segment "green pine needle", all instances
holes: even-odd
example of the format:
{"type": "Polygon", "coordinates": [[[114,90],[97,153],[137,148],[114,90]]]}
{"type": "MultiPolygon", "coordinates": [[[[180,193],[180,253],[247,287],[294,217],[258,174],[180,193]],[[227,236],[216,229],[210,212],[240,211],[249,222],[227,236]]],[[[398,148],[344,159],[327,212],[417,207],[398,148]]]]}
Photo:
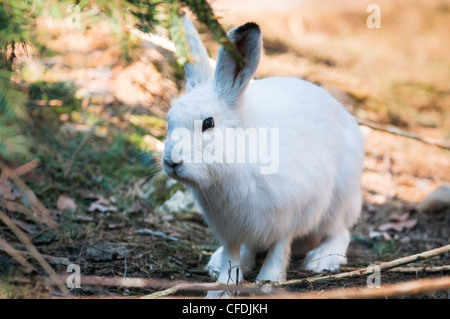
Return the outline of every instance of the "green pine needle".
{"type": "Polygon", "coordinates": [[[242,67],[244,66],[246,62],[245,60],[238,51],[234,43],[229,40],[225,31],[218,21],[214,14],[212,9],[206,0],[182,0],[181,2],[185,3],[196,15],[198,19],[201,23],[205,24],[214,37],[216,41],[226,49],[231,55],[237,64],[242,67]]]}

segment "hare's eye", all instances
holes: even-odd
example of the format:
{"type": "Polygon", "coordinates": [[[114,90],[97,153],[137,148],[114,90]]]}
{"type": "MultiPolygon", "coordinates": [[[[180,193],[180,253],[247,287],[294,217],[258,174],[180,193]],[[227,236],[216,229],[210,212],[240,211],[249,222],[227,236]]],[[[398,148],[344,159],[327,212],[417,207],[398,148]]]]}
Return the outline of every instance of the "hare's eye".
{"type": "Polygon", "coordinates": [[[202,128],[202,132],[206,131],[206,130],[214,127],[214,122],[213,118],[209,117],[211,118],[208,118],[203,121],[202,128]]]}

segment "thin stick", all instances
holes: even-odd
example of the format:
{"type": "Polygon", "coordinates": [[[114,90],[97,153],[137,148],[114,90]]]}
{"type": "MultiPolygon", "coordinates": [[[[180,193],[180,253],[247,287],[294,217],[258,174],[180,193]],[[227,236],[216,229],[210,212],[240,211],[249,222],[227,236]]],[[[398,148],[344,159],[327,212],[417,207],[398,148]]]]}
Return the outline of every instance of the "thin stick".
{"type": "MultiPolygon", "coordinates": [[[[353,271],[341,273],[335,275],[321,276],[310,278],[289,280],[278,284],[281,286],[288,286],[292,285],[308,283],[327,282],[350,278],[359,277],[372,274],[375,270],[371,267],[367,267],[365,268],[361,268],[353,271]]],[[[416,262],[450,252],[450,245],[446,245],[438,248],[413,255],[401,258],[391,261],[383,263],[376,265],[380,271],[385,271],[397,267],[405,265],[409,263],[416,262]]]]}
{"type": "MultiPolygon", "coordinates": [[[[399,267],[387,270],[387,272],[400,273],[437,273],[450,271],[450,265],[446,265],[442,266],[431,266],[409,267],[399,267]]],[[[341,267],[341,270],[348,271],[352,271],[357,269],[359,268],[353,267],[341,267]]]]}
{"type": "MultiPolygon", "coordinates": [[[[41,254],[49,263],[54,264],[70,265],[73,262],[70,262],[68,258],[51,256],[52,255],[41,254]]],[[[29,256],[32,254],[26,251],[18,250],[14,248],[5,241],[2,242],[1,237],[0,239],[0,250],[2,250],[8,253],[9,253],[8,248],[4,245],[8,245],[10,248],[14,249],[14,253],[15,253],[22,258],[24,258],[24,256],[29,256]]],[[[34,268],[33,266],[33,270],[35,270],[34,268]]]]}
{"type": "Polygon", "coordinates": [[[28,162],[12,170],[16,173],[18,177],[19,176],[23,175],[29,172],[34,169],[40,165],[40,162],[36,159],[35,159],[28,162]]]}
{"type": "MultiPolygon", "coordinates": [[[[158,288],[163,289],[167,292],[174,293],[178,291],[197,291],[220,290],[248,292],[258,293],[262,293],[261,288],[259,285],[251,283],[241,283],[237,286],[234,284],[225,284],[216,282],[212,283],[199,282],[179,281],[145,278],[128,278],[114,277],[92,276],[81,276],[81,285],[94,286],[120,287],[133,288],[158,288]]],[[[156,297],[158,293],[164,295],[163,291],[148,295],[138,297],[141,298],[152,298],[156,297]]],[[[67,279],[68,275],[61,275],[59,280],[64,281],[67,279]]],[[[269,287],[265,293],[270,293],[272,287],[269,287]]]]}
{"type": "Polygon", "coordinates": [[[358,118],[357,119],[358,124],[364,126],[371,128],[371,129],[380,131],[400,136],[407,138],[413,139],[429,145],[435,146],[445,150],[450,150],[450,145],[441,143],[422,136],[416,133],[403,131],[398,128],[391,126],[384,127],[374,123],[370,123],[362,119],[358,118]]]}
{"type": "Polygon", "coordinates": [[[185,283],[181,283],[161,291],[154,292],[154,293],[138,297],[140,299],[152,299],[164,297],[174,294],[179,291],[212,291],[210,290],[219,291],[224,291],[246,293],[251,293],[255,294],[260,295],[264,293],[268,293],[273,292],[273,287],[271,287],[265,292],[262,290],[261,286],[251,283],[230,284],[218,283],[220,282],[212,283],[193,283],[187,282],[185,283]]]}
{"type": "Polygon", "coordinates": [[[412,296],[421,293],[427,293],[441,291],[450,289],[450,276],[430,279],[423,279],[405,282],[394,284],[384,285],[379,288],[371,288],[367,287],[361,288],[345,288],[331,289],[326,291],[302,293],[295,293],[271,295],[257,296],[257,298],[295,299],[365,299],[384,298],[405,295],[412,296]]]}
{"type": "Polygon", "coordinates": [[[180,290],[180,286],[178,285],[177,285],[170,288],[160,291],[155,292],[151,294],[145,295],[139,298],[140,299],[154,299],[164,297],[166,297],[174,294],[180,290]]]}
{"type": "Polygon", "coordinates": [[[19,187],[27,198],[31,205],[33,205],[38,208],[41,213],[46,217],[50,217],[50,212],[39,200],[34,193],[20,178],[16,173],[7,166],[4,162],[0,160],[0,167],[15,184],[19,187]]]}
{"type": "Polygon", "coordinates": [[[25,267],[29,269],[36,270],[22,255],[20,251],[17,250],[13,247],[10,244],[0,237],[0,249],[6,252],[7,253],[19,263],[25,267]]]}
{"type": "MultiPolygon", "coordinates": [[[[303,293],[289,293],[238,297],[240,299],[250,299],[254,298],[263,299],[367,299],[384,298],[400,296],[413,296],[422,293],[431,293],[450,289],[450,276],[440,277],[441,278],[422,279],[399,283],[386,285],[376,288],[362,287],[364,288],[342,288],[303,293]]],[[[109,299],[113,298],[120,299],[136,299],[159,298],[178,299],[187,297],[173,297],[167,296],[177,287],[173,287],[163,291],[144,296],[132,297],[115,296],[115,297],[108,296],[104,297],[80,297],[83,299],[109,299]]]]}
{"type": "Polygon", "coordinates": [[[60,291],[64,294],[69,293],[66,287],[55,272],[40,253],[32,243],[28,236],[17,227],[14,223],[4,212],[0,210],[0,218],[6,226],[8,226],[19,239],[26,247],[30,253],[49,275],[52,281],[56,284],[60,291]]]}
{"type": "Polygon", "coordinates": [[[23,214],[27,217],[38,223],[42,223],[47,225],[47,226],[51,228],[55,228],[59,226],[52,219],[45,216],[41,216],[34,213],[33,212],[32,210],[25,206],[11,201],[4,200],[0,200],[0,207],[2,207],[10,211],[12,211],[23,214]]]}

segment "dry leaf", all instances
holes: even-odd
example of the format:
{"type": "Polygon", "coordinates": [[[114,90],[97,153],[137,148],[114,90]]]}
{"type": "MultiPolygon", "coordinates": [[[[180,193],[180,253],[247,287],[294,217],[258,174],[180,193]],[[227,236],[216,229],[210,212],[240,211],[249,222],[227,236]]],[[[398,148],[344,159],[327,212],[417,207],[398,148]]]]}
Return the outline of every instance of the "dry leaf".
{"type": "Polygon", "coordinates": [[[106,225],[111,229],[122,228],[126,225],[125,224],[124,222],[118,223],[111,222],[107,222],[106,225]]]}
{"type": "Polygon", "coordinates": [[[19,220],[13,219],[14,224],[15,224],[30,234],[33,234],[37,232],[38,228],[37,226],[33,224],[29,224],[25,222],[19,220]]]}
{"type": "Polygon", "coordinates": [[[14,200],[11,188],[11,183],[7,180],[1,181],[0,179],[0,197],[1,197],[7,200],[14,200]]]}
{"type": "Polygon", "coordinates": [[[402,221],[406,221],[410,218],[409,213],[400,214],[396,212],[393,212],[390,216],[390,220],[393,221],[398,221],[396,222],[402,221]]]}
{"type": "Polygon", "coordinates": [[[117,207],[113,205],[111,205],[109,201],[104,198],[103,196],[99,196],[97,200],[90,205],[88,209],[89,212],[99,211],[103,213],[106,212],[113,212],[117,211],[117,207]]]}
{"type": "Polygon", "coordinates": [[[389,222],[382,225],[378,227],[378,230],[383,232],[384,231],[393,230],[391,231],[401,232],[405,230],[409,230],[414,228],[417,224],[417,219],[405,219],[407,220],[402,220],[389,222]]]}
{"type": "Polygon", "coordinates": [[[56,206],[59,211],[70,210],[76,210],[77,206],[75,203],[74,199],[71,198],[65,195],[61,195],[58,199],[56,206]]]}
{"type": "Polygon", "coordinates": [[[8,180],[0,180],[0,198],[2,198],[6,200],[16,200],[16,198],[21,198],[22,194],[21,190],[8,180]]]}

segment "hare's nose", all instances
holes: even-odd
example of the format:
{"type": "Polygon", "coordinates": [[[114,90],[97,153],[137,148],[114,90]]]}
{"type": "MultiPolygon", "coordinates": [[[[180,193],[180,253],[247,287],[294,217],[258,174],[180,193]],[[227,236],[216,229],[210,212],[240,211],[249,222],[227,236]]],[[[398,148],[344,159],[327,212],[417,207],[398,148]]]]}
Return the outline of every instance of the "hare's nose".
{"type": "Polygon", "coordinates": [[[174,168],[182,163],[183,162],[176,163],[169,159],[164,159],[164,164],[165,164],[170,167],[174,169],[176,169],[174,168]]]}

